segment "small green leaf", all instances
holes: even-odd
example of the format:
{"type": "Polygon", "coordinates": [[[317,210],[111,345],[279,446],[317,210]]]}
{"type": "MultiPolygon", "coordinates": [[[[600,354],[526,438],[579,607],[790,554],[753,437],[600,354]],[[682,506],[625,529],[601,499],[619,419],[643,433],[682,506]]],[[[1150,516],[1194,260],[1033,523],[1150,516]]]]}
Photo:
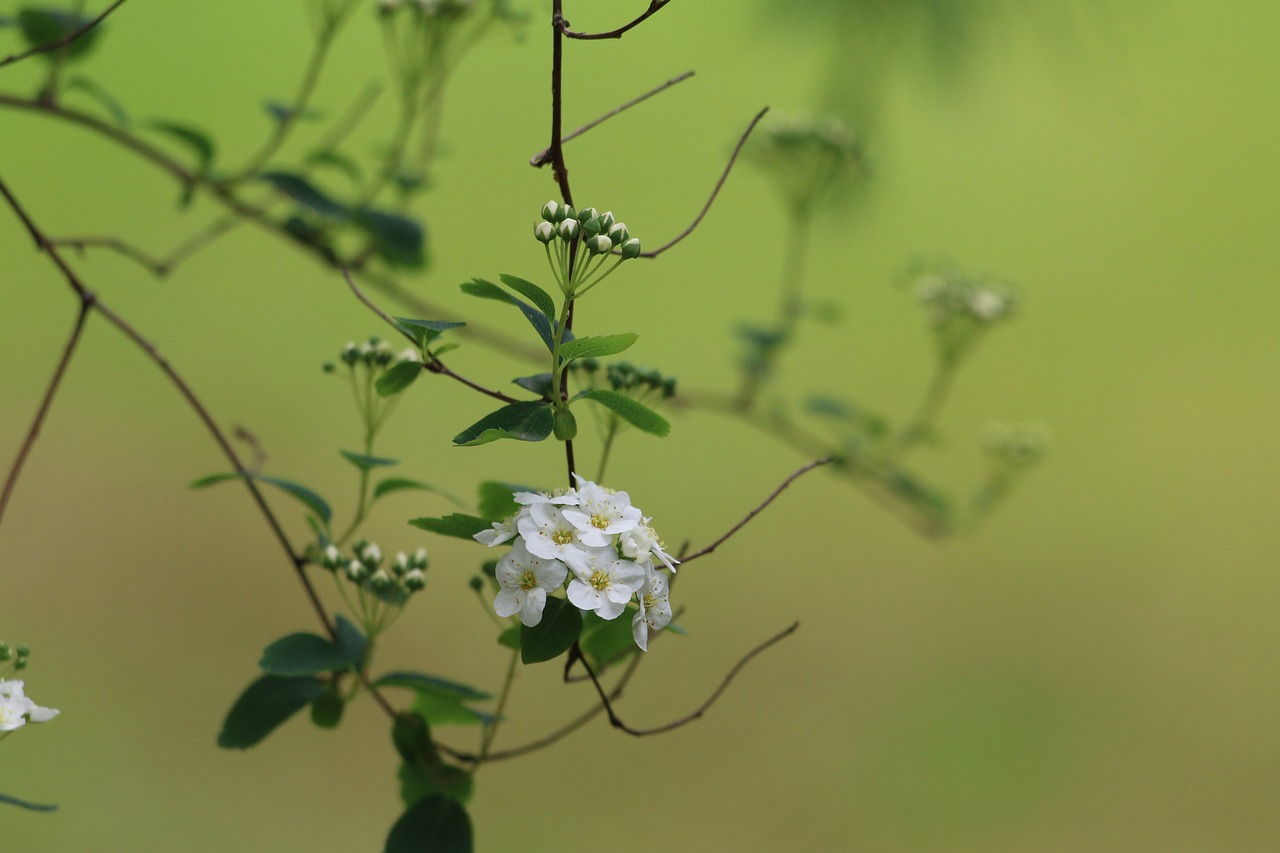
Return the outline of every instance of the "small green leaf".
{"type": "Polygon", "coordinates": [[[303,207],[323,217],[335,219],[345,219],[348,215],[348,209],[342,204],[331,199],[324,193],[313,185],[306,177],[293,173],[281,171],[269,171],[258,174],[258,179],[269,183],[279,192],[303,207]]]}
{"type": "Polygon", "coordinates": [[[498,638],[499,644],[510,649],[519,649],[521,646],[521,625],[515,625],[508,628],[501,633],[498,638]]]}
{"type": "Polygon", "coordinates": [[[553,597],[547,597],[541,621],[534,627],[521,626],[521,656],[523,663],[529,664],[552,660],[570,648],[581,634],[583,625],[582,613],[568,600],[553,597]]]}
{"type": "MultiPolygon", "coordinates": [[[[548,315],[531,305],[512,296],[493,283],[478,278],[460,285],[464,293],[482,298],[504,302],[515,305],[524,315],[544,342],[549,352],[553,349],[554,343],[552,323],[548,315]]],[[[572,339],[571,333],[566,330],[564,334],[565,341],[572,339]]]]}
{"type": "Polygon", "coordinates": [[[604,389],[590,389],[579,394],[578,397],[592,400],[612,410],[625,420],[645,432],[661,437],[668,435],[670,431],[670,423],[660,415],[642,404],[622,394],[604,389]]]}
{"type": "Polygon", "coordinates": [[[390,397],[402,392],[414,382],[423,371],[423,364],[415,360],[410,360],[399,363],[382,373],[375,382],[376,392],[382,397],[390,397]]]}
{"type": "Polygon", "coordinates": [[[362,667],[368,646],[368,640],[362,632],[352,623],[339,613],[335,618],[337,639],[336,644],[346,661],[357,668],[362,667]]]}
{"type": "Polygon", "coordinates": [[[438,760],[438,754],[431,737],[428,723],[418,714],[411,712],[400,712],[395,715],[392,733],[393,744],[404,762],[412,764],[432,763],[438,760]]]}
{"type": "Polygon", "coordinates": [[[183,143],[196,154],[198,161],[197,174],[207,175],[216,156],[216,147],[211,137],[203,131],[189,125],[162,120],[149,120],[142,127],[162,133],[183,143]]]}
{"type": "Polygon", "coordinates": [[[435,853],[473,853],[473,834],[470,820],[464,807],[456,800],[442,794],[431,794],[410,805],[391,829],[383,853],[421,853],[426,850],[435,853]]]}
{"type": "Polygon", "coordinates": [[[409,671],[396,671],[380,676],[372,685],[376,687],[404,687],[419,693],[431,693],[450,696],[461,700],[480,701],[491,699],[492,695],[468,686],[442,678],[409,671]]]}
{"type": "Polygon", "coordinates": [[[403,763],[398,772],[402,801],[409,806],[428,796],[437,794],[449,797],[463,804],[469,802],[474,790],[474,781],[472,775],[463,769],[441,762],[428,766],[403,763]]]}
{"type": "Polygon", "coordinates": [[[478,488],[479,496],[478,510],[483,517],[492,521],[501,521],[519,512],[521,506],[514,501],[513,494],[517,491],[527,491],[532,492],[537,490],[531,488],[498,481],[485,481],[480,483],[478,488]]]}
{"type": "Polygon", "coordinates": [[[454,444],[461,446],[475,446],[501,439],[512,439],[524,441],[542,441],[551,434],[554,424],[551,404],[541,401],[526,401],[509,404],[489,414],[457,435],[453,440],[454,444]]]}
{"type": "MultiPolygon", "coordinates": [[[[47,9],[24,8],[18,12],[18,24],[24,38],[30,47],[39,47],[59,41],[75,33],[91,22],[91,19],[74,13],[47,9]]],[[[91,49],[103,31],[104,25],[100,24],[87,31],[63,48],[42,54],[48,62],[81,57],[91,49]]]]}
{"type": "Polygon", "coordinates": [[[88,95],[110,113],[117,126],[126,130],[130,125],[130,119],[121,104],[103,88],[84,76],[74,76],[67,80],[62,87],[64,92],[81,91],[88,95]]]}
{"type": "Polygon", "coordinates": [[[340,724],[345,708],[345,702],[341,695],[331,687],[324,695],[311,704],[310,714],[313,724],[322,729],[330,729],[335,728],[340,724]]]}
{"type": "Polygon", "coordinates": [[[376,467],[383,467],[398,465],[398,460],[371,456],[356,453],[344,450],[339,450],[340,454],[358,468],[362,470],[369,470],[376,467]]]}
{"type": "Polygon", "coordinates": [[[549,401],[554,395],[553,381],[551,373],[542,373],[529,376],[516,378],[513,383],[549,401]]]}
{"type": "Polygon", "coordinates": [[[426,257],[426,233],[422,224],[403,215],[361,207],[353,212],[353,223],[370,238],[380,258],[392,266],[415,268],[424,266],[426,257]]]}
{"type": "Polygon", "coordinates": [[[567,343],[562,343],[560,353],[563,360],[568,361],[579,358],[596,358],[621,353],[634,344],[639,336],[633,333],[623,333],[612,335],[583,337],[567,343]]]}
{"type": "Polygon", "coordinates": [[[302,676],[350,669],[351,663],[347,656],[327,638],[305,632],[299,632],[282,637],[267,646],[259,663],[260,667],[267,673],[282,676],[302,676]]]}
{"type": "Polygon", "coordinates": [[[456,513],[440,518],[426,517],[409,520],[410,525],[446,536],[468,540],[473,539],[474,535],[482,531],[491,529],[491,523],[484,519],[464,514],[456,513]]]}
{"type": "Polygon", "coordinates": [[[326,501],[313,491],[296,483],[272,477],[246,472],[242,473],[228,473],[211,475],[197,480],[190,484],[190,488],[202,488],[224,481],[238,479],[247,479],[272,485],[288,493],[303,503],[327,525],[331,519],[333,513],[326,501]]]}
{"type": "Polygon", "coordinates": [[[294,119],[301,120],[316,120],[322,117],[322,112],[311,109],[304,109],[299,113],[286,104],[271,99],[263,102],[263,109],[277,121],[283,123],[294,119]]]}
{"type": "Polygon", "coordinates": [[[328,688],[323,681],[309,677],[288,677],[267,674],[254,681],[236,701],[226,717],[217,741],[220,747],[228,749],[245,749],[257,744],[295,713],[323,696],[328,688]]]}
{"type": "Polygon", "coordinates": [[[521,278],[501,273],[499,277],[502,282],[528,299],[548,318],[556,317],[556,309],[552,297],[544,290],[537,285],[521,278]]]}
{"type": "Polygon", "coordinates": [[[437,338],[445,331],[466,326],[465,322],[425,320],[402,318],[395,318],[395,322],[398,328],[407,335],[421,348],[425,347],[437,338]]]}

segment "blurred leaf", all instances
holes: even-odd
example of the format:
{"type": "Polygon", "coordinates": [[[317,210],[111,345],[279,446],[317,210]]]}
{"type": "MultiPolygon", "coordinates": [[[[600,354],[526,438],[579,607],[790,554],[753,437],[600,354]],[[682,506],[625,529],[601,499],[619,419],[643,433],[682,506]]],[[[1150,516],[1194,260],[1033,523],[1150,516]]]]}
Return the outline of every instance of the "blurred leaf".
{"type": "Polygon", "coordinates": [[[269,171],[258,174],[258,179],[269,183],[279,192],[300,205],[323,217],[335,219],[346,219],[349,212],[345,206],[331,199],[324,193],[313,185],[306,177],[293,173],[281,171],[269,171]]]}
{"type": "Polygon", "coordinates": [[[392,732],[393,743],[402,760],[411,764],[419,764],[438,761],[438,755],[432,739],[428,722],[415,712],[400,712],[395,715],[392,732]]]}
{"type": "Polygon", "coordinates": [[[460,513],[456,513],[440,518],[426,517],[409,520],[410,525],[446,536],[468,540],[472,540],[475,534],[485,530],[491,530],[491,523],[484,519],[460,513]]]}
{"type": "Polygon", "coordinates": [[[385,853],[472,853],[473,849],[472,830],[470,820],[463,806],[454,799],[441,794],[432,794],[419,800],[407,809],[392,828],[384,849],[385,853]]]}
{"type": "Polygon", "coordinates": [[[518,277],[500,273],[499,279],[505,284],[520,293],[528,299],[549,319],[556,316],[556,309],[552,297],[538,285],[518,277]]]}
{"type": "Polygon", "coordinates": [[[298,632],[278,639],[265,648],[259,666],[269,674],[283,676],[300,676],[347,670],[351,665],[349,658],[327,638],[306,632],[298,632]]]}
{"type": "Polygon", "coordinates": [[[521,648],[521,625],[516,625],[508,628],[501,633],[498,638],[499,644],[508,648],[515,650],[521,648]]]}
{"type": "Polygon", "coordinates": [[[150,120],[142,124],[144,128],[156,131],[181,142],[196,155],[198,163],[196,173],[202,176],[208,174],[216,156],[216,145],[210,136],[198,128],[165,120],[150,120]]]}
{"type": "Polygon", "coordinates": [[[353,221],[371,240],[379,257],[392,266],[415,268],[423,266],[426,258],[425,249],[426,235],[424,227],[418,222],[403,215],[384,211],[363,208],[353,211],[353,221]]]}
{"type": "MultiPolygon", "coordinates": [[[[90,23],[92,19],[75,13],[44,8],[28,8],[18,11],[18,25],[25,40],[30,47],[35,48],[54,43],[70,36],[90,23]]],[[[98,40],[103,30],[103,25],[99,24],[62,48],[42,54],[49,62],[83,57],[98,40]]]]}
{"type": "Polygon", "coordinates": [[[406,478],[389,478],[379,482],[374,490],[374,500],[394,492],[408,490],[419,490],[435,492],[441,495],[460,507],[464,504],[459,499],[428,484],[406,478]]]}
{"type": "Polygon", "coordinates": [[[248,479],[272,485],[284,491],[303,503],[327,525],[331,519],[332,511],[326,501],[313,491],[296,483],[272,477],[246,472],[242,473],[227,473],[211,475],[197,480],[190,484],[190,488],[202,488],[224,481],[238,479],[248,479]]]}
{"type": "Polygon", "coordinates": [[[0,794],[0,804],[8,804],[28,810],[40,812],[48,812],[57,810],[58,806],[49,804],[36,804],[6,795],[0,794]]]}
{"type": "Polygon", "coordinates": [[[356,453],[344,450],[339,450],[341,455],[361,470],[369,470],[375,467],[380,467],[393,466],[397,464],[397,460],[386,458],[375,457],[356,453]]]}
{"type": "Polygon", "coordinates": [[[612,620],[602,619],[593,612],[584,615],[584,629],[581,648],[597,671],[607,665],[615,662],[629,653],[638,651],[632,631],[632,619],[639,608],[629,604],[622,615],[612,620]]]}
{"type": "Polygon", "coordinates": [[[110,113],[117,126],[123,129],[127,129],[131,122],[126,112],[119,102],[103,88],[86,77],[77,75],[70,78],[62,86],[63,92],[80,91],[90,96],[100,105],[110,113]]]}
{"type": "Polygon", "coordinates": [[[353,183],[359,183],[362,179],[362,173],[357,163],[350,157],[331,150],[318,150],[313,152],[307,157],[306,162],[311,165],[324,166],[330,166],[342,172],[350,178],[353,183]]]}
{"type": "Polygon", "coordinates": [[[266,100],[263,104],[263,109],[278,122],[283,123],[296,117],[297,120],[315,120],[322,117],[322,112],[312,109],[307,109],[297,112],[288,105],[278,101],[266,100]]]}
{"type": "Polygon", "coordinates": [[[472,774],[460,768],[441,762],[429,765],[402,764],[398,772],[402,801],[407,805],[412,805],[425,797],[438,794],[449,797],[463,804],[469,802],[474,790],[474,780],[472,774]]]}
{"type": "Polygon", "coordinates": [[[516,503],[513,496],[515,491],[535,491],[534,489],[498,481],[484,481],[478,486],[479,496],[478,510],[483,517],[492,521],[501,521],[519,512],[521,506],[516,503]]]}
{"type": "Polygon", "coordinates": [[[355,625],[339,613],[335,618],[337,640],[336,645],[346,660],[354,667],[358,668],[362,666],[368,646],[368,639],[355,625]]]}
{"type": "Polygon", "coordinates": [[[555,597],[547,597],[541,621],[534,627],[521,626],[520,642],[522,663],[531,664],[551,660],[568,650],[581,635],[583,624],[581,612],[569,601],[555,597]]]}
{"type": "Polygon", "coordinates": [[[626,421],[643,431],[661,437],[668,435],[670,431],[670,423],[660,415],[642,404],[622,394],[604,389],[590,389],[580,393],[579,397],[595,401],[615,412],[626,421]]]}
{"type": "Polygon", "coordinates": [[[394,318],[397,327],[411,337],[420,348],[424,348],[438,337],[442,332],[466,326],[466,322],[425,320],[405,318],[394,318]]]}
{"type": "Polygon", "coordinates": [[[509,404],[489,414],[457,435],[453,440],[456,446],[475,446],[501,439],[512,439],[524,441],[542,441],[551,434],[554,423],[551,404],[540,401],[528,401],[509,404]]]}
{"type": "Polygon", "coordinates": [[[570,342],[562,343],[560,350],[561,359],[568,361],[579,358],[596,358],[621,353],[634,344],[639,336],[633,333],[623,333],[606,336],[595,336],[580,338],[570,342]]]}
{"type": "Polygon", "coordinates": [[[335,691],[331,685],[324,695],[311,704],[310,716],[313,724],[322,729],[330,729],[335,728],[340,724],[345,708],[345,702],[341,695],[335,691]]]}
{"type": "Polygon", "coordinates": [[[226,717],[217,741],[219,746],[226,749],[246,749],[258,743],[295,713],[325,694],[327,687],[321,680],[308,677],[288,677],[267,674],[254,681],[236,701],[226,717]]]}
{"type": "Polygon", "coordinates": [[[382,397],[391,397],[405,390],[417,379],[424,369],[421,362],[414,360],[399,363],[382,373],[375,382],[376,392],[382,397]]]}
{"type": "Polygon", "coordinates": [[[409,671],[396,671],[382,675],[373,683],[375,687],[391,686],[408,688],[420,693],[430,693],[448,696],[463,700],[480,701],[491,699],[492,695],[471,687],[442,678],[409,671]]]}

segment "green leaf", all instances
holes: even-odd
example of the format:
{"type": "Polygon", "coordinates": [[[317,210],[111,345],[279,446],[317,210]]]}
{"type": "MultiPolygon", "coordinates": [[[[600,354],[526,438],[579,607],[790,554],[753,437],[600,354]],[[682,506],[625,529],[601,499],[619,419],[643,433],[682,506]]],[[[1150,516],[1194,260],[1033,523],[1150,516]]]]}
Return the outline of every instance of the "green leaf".
{"type": "Polygon", "coordinates": [[[473,849],[473,837],[470,819],[464,807],[456,800],[441,794],[433,794],[423,798],[408,807],[392,828],[386,842],[384,853],[472,853],[473,849]]]}
{"type": "Polygon", "coordinates": [[[6,804],[37,812],[49,812],[57,810],[58,806],[49,804],[37,804],[6,795],[0,794],[0,804],[6,804]]]}
{"type": "Polygon", "coordinates": [[[514,501],[513,494],[517,491],[527,491],[532,492],[537,490],[531,488],[503,482],[493,481],[484,481],[478,486],[479,496],[478,510],[483,517],[492,521],[501,521],[519,512],[521,506],[514,501]]]}
{"type": "Polygon", "coordinates": [[[597,671],[631,653],[638,651],[632,632],[632,618],[637,610],[636,606],[628,605],[623,614],[612,620],[605,620],[590,612],[585,618],[584,636],[581,643],[581,649],[591,660],[592,665],[597,671]]]}
{"type": "Polygon", "coordinates": [[[227,473],[211,475],[197,480],[190,484],[190,488],[202,488],[224,481],[238,479],[247,479],[272,485],[284,491],[303,503],[327,525],[331,520],[332,512],[327,502],[312,490],[293,482],[248,472],[241,473],[227,473]]]}
{"type": "Polygon", "coordinates": [[[544,399],[550,400],[554,397],[553,380],[551,373],[542,373],[529,376],[516,378],[513,383],[535,394],[544,399]]]}
{"type": "Polygon", "coordinates": [[[471,774],[460,768],[441,762],[429,765],[402,764],[398,772],[402,800],[407,806],[412,805],[425,797],[438,794],[449,797],[463,804],[469,802],[474,790],[474,780],[471,774]]]}
{"type": "Polygon", "coordinates": [[[422,363],[415,360],[400,362],[382,373],[375,382],[375,387],[380,397],[390,397],[402,392],[410,386],[424,370],[422,363]]]}
{"type": "Polygon", "coordinates": [[[344,450],[339,450],[340,454],[358,468],[362,470],[369,470],[375,467],[383,467],[398,465],[398,460],[387,458],[383,458],[360,454],[344,450]]]}
{"type": "Polygon", "coordinates": [[[623,333],[612,335],[583,337],[567,343],[562,343],[560,353],[563,360],[568,361],[579,358],[596,358],[621,353],[634,344],[639,336],[633,333],[623,333]]]}
{"type": "Polygon", "coordinates": [[[512,439],[524,441],[542,441],[551,434],[554,424],[551,404],[543,401],[525,401],[507,405],[489,414],[454,437],[453,444],[461,446],[475,446],[501,439],[512,439]]]}
{"type": "Polygon", "coordinates": [[[357,163],[345,154],[340,154],[336,151],[312,151],[307,157],[307,163],[316,166],[331,166],[351,179],[352,183],[359,183],[363,176],[357,163]]]}
{"type": "Polygon", "coordinates": [[[181,142],[195,153],[198,161],[197,174],[208,175],[216,154],[216,147],[211,137],[203,131],[189,125],[162,120],[150,120],[144,123],[144,128],[159,132],[181,142]]]}
{"type": "Polygon", "coordinates": [[[348,209],[342,204],[331,199],[302,175],[281,171],[269,171],[258,174],[258,179],[269,183],[279,192],[300,205],[323,217],[335,219],[345,219],[348,215],[348,209]]]}
{"type": "Polygon", "coordinates": [[[421,348],[429,344],[445,331],[465,326],[466,322],[425,320],[402,318],[395,318],[395,322],[398,328],[407,335],[421,348]]]}
{"type": "Polygon", "coordinates": [[[442,678],[409,671],[396,671],[380,676],[372,685],[376,687],[404,687],[419,693],[429,693],[450,696],[461,700],[480,701],[491,699],[492,695],[468,686],[442,678]]]}
{"type": "Polygon", "coordinates": [[[521,656],[523,663],[528,664],[552,660],[570,648],[581,634],[583,625],[582,613],[568,600],[553,597],[547,597],[541,621],[534,627],[521,626],[521,656]]]}
{"type": "Polygon", "coordinates": [[[332,729],[337,727],[340,723],[345,710],[345,701],[332,684],[325,694],[311,704],[310,716],[313,724],[322,729],[332,729]]]}
{"type": "Polygon", "coordinates": [[[230,749],[245,749],[257,744],[295,713],[325,694],[327,688],[323,681],[308,677],[290,677],[267,674],[254,681],[236,701],[226,717],[217,741],[219,747],[230,749]]]}
{"type": "Polygon", "coordinates": [[[368,639],[357,627],[342,615],[338,614],[335,618],[337,639],[336,644],[346,661],[354,667],[359,668],[364,664],[364,660],[368,645],[368,639]]]}
{"type": "MultiPolygon", "coordinates": [[[[74,13],[47,9],[24,8],[18,12],[18,24],[24,38],[30,47],[39,47],[59,41],[73,34],[91,22],[91,19],[74,13]]],[[[59,50],[51,51],[42,54],[48,62],[83,57],[95,44],[103,29],[103,25],[99,24],[59,50]]]]}
{"type": "Polygon", "coordinates": [[[406,478],[389,478],[379,482],[375,488],[373,495],[375,500],[394,492],[408,490],[420,490],[436,492],[460,507],[464,503],[457,498],[430,485],[422,482],[406,478]]]}
{"type": "Polygon", "coordinates": [[[474,535],[482,531],[491,529],[491,523],[485,519],[459,513],[455,513],[441,518],[426,517],[409,520],[410,525],[446,536],[469,540],[473,539],[474,535]]]}
{"type": "Polygon", "coordinates": [[[660,415],[642,404],[622,394],[604,389],[590,389],[579,394],[578,397],[592,400],[612,410],[625,420],[645,432],[661,437],[668,435],[670,431],[670,423],[660,415]]]}
{"type": "MultiPolygon", "coordinates": [[[[554,342],[552,324],[547,314],[517,298],[512,296],[493,283],[478,278],[460,285],[464,293],[481,298],[490,299],[515,305],[521,311],[543,340],[549,352],[553,350],[554,342]]],[[[566,330],[564,336],[566,340],[572,339],[571,333],[566,330]]]]}
{"type": "Polygon", "coordinates": [[[415,698],[412,708],[430,722],[432,726],[452,724],[473,725],[487,725],[493,721],[493,716],[467,706],[457,698],[439,694],[419,693],[415,698]]]}
{"type": "Polygon", "coordinates": [[[537,285],[521,278],[501,273],[499,277],[502,282],[528,299],[549,319],[556,316],[556,309],[552,297],[544,290],[537,285]]]}
{"type": "Polygon", "coordinates": [[[351,663],[347,656],[327,638],[305,632],[299,632],[282,637],[267,646],[259,663],[260,667],[269,674],[283,676],[301,676],[345,670],[351,667],[351,663]]]}
{"type": "Polygon", "coordinates": [[[303,120],[316,120],[322,117],[322,112],[312,109],[307,109],[297,112],[287,104],[272,100],[265,100],[262,108],[277,121],[283,123],[292,119],[303,120]]]}
{"type": "Polygon", "coordinates": [[[426,233],[422,224],[405,216],[394,213],[365,208],[353,211],[353,221],[371,240],[379,257],[391,266],[417,268],[425,265],[426,253],[426,233]]]}
{"type": "Polygon", "coordinates": [[[498,638],[499,644],[510,649],[519,649],[521,646],[521,625],[517,625],[509,627],[501,633],[498,638]]]}
{"type": "Polygon", "coordinates": [[[400,712],[395,715],[392,732],[393,744],[404,762],[414,764],[432,763],[438,761],[438,754],[431,737],[429,726],[425,719],[413,712],[400,712]]]}
{"type": "Polygon", "coordinates": [[[93,98],[96,102],[109,112],[119,128],[126,129],[130,126],[130,119],[121,104],[103,88],[84,76],[73,76],[62,85],[63,92],[81,91],[93,98]]]}

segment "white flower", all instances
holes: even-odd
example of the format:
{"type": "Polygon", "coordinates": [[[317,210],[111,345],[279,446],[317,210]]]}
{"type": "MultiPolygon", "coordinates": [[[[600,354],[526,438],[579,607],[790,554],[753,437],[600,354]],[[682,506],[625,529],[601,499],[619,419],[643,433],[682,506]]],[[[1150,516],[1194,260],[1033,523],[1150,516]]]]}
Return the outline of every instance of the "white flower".
{"type": "Polygon", "coordinates": [[[671,622],[672,615],[667,582],[664,576],[658,572],[652,570],[647,573],[644,587],[638,592],[639,610],[633,618],[633,636],[638,647],[646,651],[650,631],[659,631],[671,622]]]}
{"type": "Polygon", "coordinates": [[[649,524],[649,519],[643,518],[638,526],[631,530],[622,533],[619,538],[623,555],[638,562],[643,562],[651,555],[655,557],[675,573],[678,562],[665,551],[657,534],[649,524]]]}
{"type": "Polygon", "coordinates": [[[546,559],[557,559],[571,564],[583,547],[578,529],[566,519],[562,511],[548,502],[534,504],[518,516],[517,528],[523,541],[533,555],[546,559]]]}
{"type": "Polygon", "coordinates": [[[0,680],[0,731],[11,731],[21,727],[28,722],[44,722],[52,719],[60,713],[57,709],[46,708],[37,705],[25,695],[23,680],[0,680]]]}
{"type": "Polygon", "coordinates": [[[516,524],[517,516],[512,516],[499,522],[492,523],[491,530],[482,531],[472,536],[475,540],[489,547],[493,547],[514,538],[517,534],[516,524]]]}
{"type": "Polygon", "coordinates": [[[622,613],[630,599],[645,583],[645,573],[642,567],[631,561],[621,559],[613,547],[593,547],[578,551],[577,559],[568,564],[576,577],[569,584],[567,593],[570,601],[581,610],[594,610],[602,619],[613,619],[622,613]]]}
{"type": "Polygon", "coordinates": [[[522,540],[517,540],[511,550],[497,564],[495,574],[501,588],[495,597],[494,606],[497,615],[505,617],[519,613],[522,624],[529,627],[537,625],[541,620],[546,601],[547,593],[560,587],[567,576],[567,568],[557,560],[541,559],[531,554],[522,540]]]}
{"type": "Polygon", "coordinates": [[[602,547],[613,544],[610,536],[635,529],[642,522],[640,509],[631,506],[629,496],[626,492],[611,492],[576,475],[578,484],[578,507],[565,508],[563,516],[580,531],[580,538],[584,544],[594,547],[602,547]]]}
{"type": "Polygon", "coordinates": [[[555,505],[578,505],[579,497],[575,490],[570,489],[563,493],[531,492],[513,492],[513,499],[516,503],[526,507],[541,503],[547,503],[555,505]]]}

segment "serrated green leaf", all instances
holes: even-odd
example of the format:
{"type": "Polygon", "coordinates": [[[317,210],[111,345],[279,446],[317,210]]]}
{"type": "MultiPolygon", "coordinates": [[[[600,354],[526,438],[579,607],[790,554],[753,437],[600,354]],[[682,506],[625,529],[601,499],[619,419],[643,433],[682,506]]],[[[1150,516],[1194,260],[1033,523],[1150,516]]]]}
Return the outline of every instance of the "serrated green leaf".
{"type": "Polygon", "coordinates": [[[525,665],[551,660],[568,650],[582,633],[583,621],[581,613],[571,602],[561,598],[547,597],[541,620],[535,627],[521,625],[520,644],[522,661],[525,665]]]}
{"type": "Polygon", "coordinates": [[[366,208],[354,210],[352,220],[371,240],[379,257],[388,264],[399,267],[418,268],[426,263],[426,231],[422,224],[401,214],[366,208]]]}
{"type": "Polygon", "coordinates": [[[323,681],[309,677],[288,677],[267,674],[254,681],[234,703],[225,720],[217,740],[218,746],[227,749],[245,749],[257,744],[295,713],[323,696],[327,689],[323,681]]]}
{"type": "MultiPolygon", "coordinates": [[[[51,44],[72,35],[90,23],[91,19],[75,13],[48,9],[24,8],[18,12],[18,25],[25,41],[33,48],[51,44]]],[[[103,30],[103,24],[98,24],[61,49],[40,54],[48,61],[68,60],[82,57],[93,47],[103,30]]]]}
{"type": "Polygon", "coordinates": [[[81,91],[93,98],[96,102],[109,112],[119,128],[126,129],[130,126],[130,119],[121,104],[103,88],[86,77],[77,75],[67,80],[62,86],[63,92],[81,91]]]}
{"type": "Polygon", "coordinates": [[[501,439],[511,439],[525,441],[540,441],[546,439],[553,431],[554,421],[551,404],[540,401],[526,401],[507,405],[489,414],[454,437],[454,444],[460,446],[475,446],[501,439]]]}
{"type": "Polygon", "coordinates": [[[473,837],[470,819],[462,805],[456,800],[442,794],[431,794],[410,805],[390,830],[383,853],[421,853],[426,850],[435,853],[473,853],[473,837]]]}
{"type": "Polygon", "coordinates": [[[414,360],[399,362],[382,373],[375,382],[375,388],[380,397],[390,397],[402,392],[410,386],[424,370],[422,363],[414,360]]]}
{"type": "Polygon", "coordinates": [[[491,530],[491,523],[485,519],[459,513],[455,513],[441,518],[427,517],[413,519],[408,522],[416,527],[450,537],[468,540],[472,540],[475,534],[485,530],[491,530]]]}
{"type": "Polygon", "coordinates": [[[660,415],[642,404],[622,394],[604,389],[590,389],[579,394],[578,397],[588,399],[603,405],[616,413],[625,420],[643,431],[661,437],[668,435],[670,431],[670,423],[660,415]]]}
{"type": "Polygon", "coordinates": [[[368,646],[368,640],[361,630],[339,613],[335,618],[337,640],[336,645],[348,663],[357,668],[362,667],[368,646]]]}
{"type": "Polygon", "coordinates": [[[247,479],[272,485],[286,492],[304,504],[327,525],[331,520],[332,512],[327,502],[314,491],[297,483],[272,477],[246,472],[242,473],[226,473],[207,476],[190,483],[190,488],[196,489],[233,479],[247,479]]]}
{"type": "Polygon", "coordinates": [[[357,454],[346,450],[339,450],[340,454],[354,465],[362,470],[369,470],[376,467],[385,467],[397,465],[398,461],[394,459],[375,457],[361,454],[357,454]]]}
{"type": "Polygon", "coordinates": [[[323,217],[340,220],[348,218],[349,212],[346,206],[330,198],[302,175],[283,171],[269,171],[258,174],[257,179],[269,183],[279,192],[303,207],[323,217]]]}
{"type": "Polygon", "coordinates": [[[197,173],[203,175],[208,174],[216,156],[216,146],[212,138],[205,132],[192,126],[159,119],[146,121],[143,125],[144,128],[159,132],[183,143],[196,154],[198,162],[197,173]]]}
{"type": "Polygon", "coordinates": [[[561,357],[565,362],[580,358],[597,358],[620,353],[631,347],[639,337],[632,332],[607,336],[592,336],[580,338],[566,343],[562,343],[560,351],[561,357]]]}
{"type": "Polygon", "coordinates": [[[283,676],[304,676],[346,670],[352,665],[346,655],[327,638],[307,632],[298,632],[278,639],[265,648],[259,666],[269,674],[283,676]]]}
{"type": "Polygon", "coordinates": [[[557,312],[552,297],[538,285],[518,277],[500,273],[499,277],[502,282],[528,299],[548,318],[555,317],[557,312]]]}

